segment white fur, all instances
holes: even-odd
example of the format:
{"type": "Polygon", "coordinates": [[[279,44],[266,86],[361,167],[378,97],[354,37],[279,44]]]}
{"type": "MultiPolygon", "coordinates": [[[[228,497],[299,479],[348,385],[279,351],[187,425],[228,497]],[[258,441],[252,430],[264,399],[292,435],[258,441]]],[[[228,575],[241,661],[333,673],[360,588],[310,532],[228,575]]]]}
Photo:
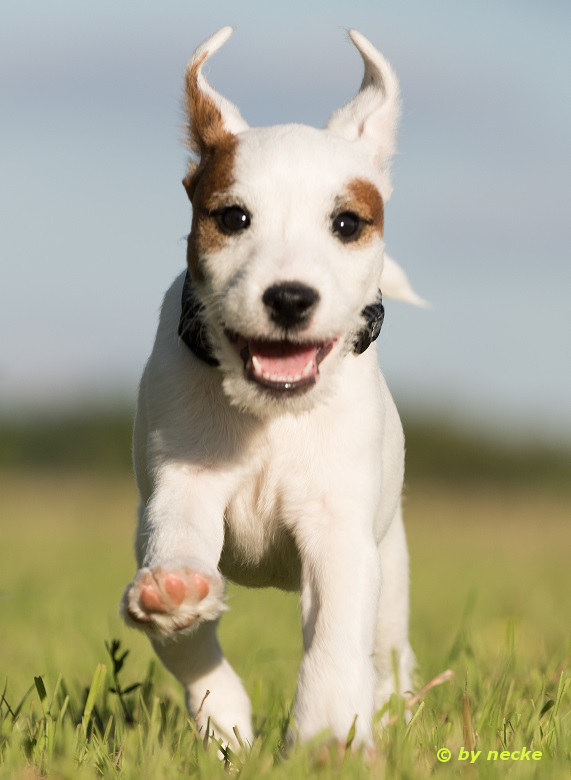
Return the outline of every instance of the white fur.
{"type": "Polygon", "coordinates": [[[414,291],[407,276],[402,268],[390,257],[385,252],[383,271],[381,277],[381,287],[384,296],[409,303],[421,307],[426,308],[430,305],[414,291]]]}
{"type": "MultiPolygon", "coordinates": [[[[184,604],[169,617],[193,616],[193,627],[173,634],[168,614],[150,633],[159,656],[184,685],[190,710],[197,711],[207,688],[211,691],[202,708],[201,724],[209,718],[219,734],[235,745],[234,725],[248,742],[253,739],[249,701],[239,680],[223,656],[216,638],[217,619],[224,606],[219,594],[223,576],[247,585],[300,589],[304,648],[293,714],[297,734],[304,741],[325,730],[344,741],[356,715],[356,743],[371,743],[371,718],[395,688],[390,657],[396,652],[401,692],[410,688],[412,656],[408,642],[408,561],[400,507],[404,462],[403,433],[397,412],[378,365],[375,346],[358,356],[351,351],[354,338],[362,323],[361,310],[374,299],[382,281],[384,244],[379,234],[366,244],[344,244],[332,233],[330,221],[336,199],[350,180],[367,178],[387,200],[391,190],[386,173],[397,118],[398,86],[391,68],[362,35],[350,33],[367,66],[360,96],[336,114],[326,131],[295,125],[245,130],[235,107],[216,97],[228,130],[239,134],[230,202],[246,205],[253,217],[250,228],[201,260],[205,280],[197,287],[220,368],[203,364],[177,337],[183,274],[166,294],[155,344],[141,382],[134,442],[135,467],[141,499],[137,548],[139,567],[176,571],[187,566],[208,577],[213,589],[203,604],[184,604]],[[245,377],[242,362],[223,332],[224,326],[250,337],[270,339],[281,336],[260,301],[268,285],[293,279],[317,289],[321,298],[303,338],[315,340],[338,339],[321,365],[319,382],[304,394],[275,398],[245,377]]],[[[414,301],[415,293],[392,260],[393,293],[414,301]]],[[[215,50],[230,34],[226,27],[199,48],[194,58],[215,50]]],[[[137,610],[137,578],[127,589],[123,606],[137,610]]]]}

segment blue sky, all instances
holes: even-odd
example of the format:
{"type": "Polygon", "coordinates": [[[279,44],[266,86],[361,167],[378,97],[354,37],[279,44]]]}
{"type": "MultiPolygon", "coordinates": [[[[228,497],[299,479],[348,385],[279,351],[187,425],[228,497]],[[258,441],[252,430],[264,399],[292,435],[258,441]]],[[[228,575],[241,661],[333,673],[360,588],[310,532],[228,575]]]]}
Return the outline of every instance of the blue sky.
{"type": "Polygon", "coordinates": [[[118,0],[36,2],[7,0],[0,13],[1,216],[0,263],[0,414],[20,409],[66,407],[84,399],[133,398],[139,374],[151,346],[162,294],[183,265],[191,212],[181,182],[187,160],[182,141],[181,87],[185,63],[197,44],[222,25],[233,24],[236,34],[209,66],[208,76],[217,89],[236,102],[251,126],[293,121],[323,126],[334,109],[352,97],[359,85],[363,67],[344,30],[357,27],[388,57],[400,77],[404,110],[394,174],[395,193],[386,213],[386,248],[406,269],[418,292],[433,303],[428,312],[389,302],[379,346],[383,368],[399,405],[416,415],[426,414],[502,434],[571,441],[570,250],[571,9],[567,2],[428,0],[270,3],[262,2],[202,4],[178,1],[118,0]]]}

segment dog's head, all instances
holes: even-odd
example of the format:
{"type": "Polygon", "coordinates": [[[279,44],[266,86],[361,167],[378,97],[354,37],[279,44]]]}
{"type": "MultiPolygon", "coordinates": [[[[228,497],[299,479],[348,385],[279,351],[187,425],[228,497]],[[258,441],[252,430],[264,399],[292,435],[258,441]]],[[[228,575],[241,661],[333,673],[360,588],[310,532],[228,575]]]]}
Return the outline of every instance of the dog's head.
{"type": "Polygon", "coordinates": [[[391,193],[389,166],[399,112],[398,83],[390,65],[363,36],[353,30],[349,35],[364,59],[365,73],[359,93],[350,103],[336,112],[323,130],[295,124],[250,130],[236,107],[215,92],[202,76],[202,64],[232,35],[229,26],[216,33],[197,49],[187,68],[186,87],[190,147],[198,157],[183,182],[193,207],[192,229],[188,241],[188,265],[212,349],[224,377],[222,385],[231,402],[259,415],[308,409],[332,387],[364,324],[363,309],[377,299],[383,270],[384,206],[391,193]]]}

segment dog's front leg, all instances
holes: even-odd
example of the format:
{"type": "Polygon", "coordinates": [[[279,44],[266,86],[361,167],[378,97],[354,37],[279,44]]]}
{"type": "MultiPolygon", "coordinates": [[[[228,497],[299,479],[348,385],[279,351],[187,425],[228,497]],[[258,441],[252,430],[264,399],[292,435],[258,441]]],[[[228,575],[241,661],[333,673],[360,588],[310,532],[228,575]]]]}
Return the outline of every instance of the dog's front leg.
{"type": "Polygon", "coordinates": [[[326,730],[341,742],[345,741],[356,717],[355,743],[368,745],[371,741],[371,725],[375,676],[373,664],[373,651],[380,583],[380,563],[372,533],[359,529],[353,512],[337,524],[333,522],[304,523],[298,537],[302,566],[302,591],[301,595],[304,645],[304,656],[300,667],[294,712],[295,729],[301,740],[306,740],[326,730]]]}
{"type": "Polygon", "coordinates": [[[224,657],[216,637],[218,618],[225,608],[223,600],[224,582],[218,567],[224,536],[224,510],[234,483],[231,476],[222,474],[218,470],[198,469],[186,465],[170,464],[156,474],[154,492],[141,506],[137,543],[139,571],[124,593],[121,609],[126,623],[147,633],[163,663],[184,686],[188,708],[192,716],[198,716],[198,724],[204,728],[208,722],[217,735],[237,748],[234,726],[238,728],[242,738],[251,742],[253,738],[250,702],[238,677],[224,657]]]}
{"type": "Polygon", "coordinates": [[[217,568],[223,544],[227,480],[222,475],[183,464],[171,463],[160,468],[154,480],[154,490],[140,511],[137,545],[139,569],[135,578],[125,591],[122,606],[122,611],[127,623],[156,638],[179,635],[199,622],[216,619],[224,609],[223,598],[224,582],[217,568]]]}

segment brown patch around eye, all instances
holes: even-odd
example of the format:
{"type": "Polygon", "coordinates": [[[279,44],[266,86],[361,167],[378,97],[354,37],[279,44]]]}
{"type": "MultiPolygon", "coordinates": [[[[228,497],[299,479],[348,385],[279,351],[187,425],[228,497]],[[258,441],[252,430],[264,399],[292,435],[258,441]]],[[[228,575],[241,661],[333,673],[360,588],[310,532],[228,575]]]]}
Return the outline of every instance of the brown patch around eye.
{"type": "Polygon", "coordinates": [[[193,211],[192,226],[187,245],[187,262],[190,273],[193,279],[200,282],[204,277],[201,266],[201,259],[204,255],[221,249],[229,240],[227,235],[221,233],[216,222],[209,214],[212,210],[228,202],[228,196],[225,194],[234,183],[234,165],[238,140],[228,132],[220,145],[209,151],[202,159],[199,165],[189,172],[183,183],[192,202],[193,211]]]}
{"type": "Polygon", "coordinates": [[[358,241],[364,242],[376,232],[382,236],[384,229],[384,206],[382,196],[374,184],[366,179],[356,178],[347,184],[347,193],[345,197],[340,198],[338,211],[347,211],[354,212],[366,222],[358,241]]]}

